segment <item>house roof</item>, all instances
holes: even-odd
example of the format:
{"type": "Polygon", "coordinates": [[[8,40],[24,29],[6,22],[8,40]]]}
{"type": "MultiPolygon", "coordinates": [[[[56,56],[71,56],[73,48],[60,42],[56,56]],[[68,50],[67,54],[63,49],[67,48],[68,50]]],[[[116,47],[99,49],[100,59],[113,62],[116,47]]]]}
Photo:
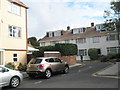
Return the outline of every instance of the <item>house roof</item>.
{"type": "Polygon", "coordinates": [[[30,7],[27,7],[24,3],[19,0],[10,0],[10,1],[23,7],[27,9],[30,7]]]}
{"type": "MultiPolygon", "coordinates": [[[[102,32],[98,31],[95,30],[95,27],[87,27],[85,32],[83,33],[76,34],[72,34],[72,29],[70,30],[64,31],[62,36],[53,37],[49,37],[45,36],[45,37],[39,40],[39,42],[44,42],[51,41],[55,41],[68,40],[72,39],[83,38],[97,36],[102,36],[107,35],[108,32],[102,32]]],[[[114,30],[113,32],[109,32],[110,33],[116,32],[114,30]]]]}

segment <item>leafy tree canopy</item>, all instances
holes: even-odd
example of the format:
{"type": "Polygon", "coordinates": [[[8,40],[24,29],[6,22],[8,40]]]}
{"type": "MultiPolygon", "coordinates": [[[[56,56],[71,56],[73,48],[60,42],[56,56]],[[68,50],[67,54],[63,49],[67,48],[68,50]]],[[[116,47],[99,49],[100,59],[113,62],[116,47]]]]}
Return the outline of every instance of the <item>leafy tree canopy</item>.
{"type": "Polygon", "coordinates": [[[38,42],[36,37],[31,37],[29,38],[28,39],[28,43],[32,43],[30,44],[35,47],[38,46],[39,46],[39,42],[38,42]]]}

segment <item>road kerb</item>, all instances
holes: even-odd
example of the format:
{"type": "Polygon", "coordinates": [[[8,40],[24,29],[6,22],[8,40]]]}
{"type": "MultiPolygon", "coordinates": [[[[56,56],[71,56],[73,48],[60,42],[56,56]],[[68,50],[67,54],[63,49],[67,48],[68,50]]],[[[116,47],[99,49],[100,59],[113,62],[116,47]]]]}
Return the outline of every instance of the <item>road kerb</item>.
{"type": "Polygon", "coordinates": [[[114,65],[114,64],[111,65],[106,67],[92,74],[92,76],[99,77],[104,77],[109,78],[120,79],[120,77],[119,76],[109,75],[102,74],[102,75],[98,73],[101,72],[110,67],[114,65]]]}
{"type": "Polygon", "coordinates": [[[76,65],[71,65],[69,66],[70,68],[80,66],[84,66],[86,64],[74,64],[76,65]]]}

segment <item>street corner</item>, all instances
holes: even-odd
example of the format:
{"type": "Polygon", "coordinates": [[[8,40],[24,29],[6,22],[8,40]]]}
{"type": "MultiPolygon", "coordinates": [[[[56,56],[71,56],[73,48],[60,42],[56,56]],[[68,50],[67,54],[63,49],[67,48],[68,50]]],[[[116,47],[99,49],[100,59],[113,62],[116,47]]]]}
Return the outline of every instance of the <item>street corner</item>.
{"type": "Polygon", "coordinates": [[[117,64],[113,64],[105,68],[104,68],[101,70],[92,74],[92,76],[99,77],[104,77],[109,78],[120,79],[119,73],[118,62],[117,64]]]}

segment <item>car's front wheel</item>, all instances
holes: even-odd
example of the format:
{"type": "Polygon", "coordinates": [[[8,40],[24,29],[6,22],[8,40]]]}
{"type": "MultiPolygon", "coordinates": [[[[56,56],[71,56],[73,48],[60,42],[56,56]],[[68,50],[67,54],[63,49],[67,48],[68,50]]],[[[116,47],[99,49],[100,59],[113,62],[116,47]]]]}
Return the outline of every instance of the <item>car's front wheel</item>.
{"type": "Polygon", "coordinates": [[[20,81],[19,77],[13,77],[10,82],[10,86],[14,88],[18,87],[20,83],[20,81]]]}
{"type": "Polygon", "coordinates": [[[45,72],[45,78],[49,79],[52,75],[52,73],[50,69],[47,69],[45,72]]]}

